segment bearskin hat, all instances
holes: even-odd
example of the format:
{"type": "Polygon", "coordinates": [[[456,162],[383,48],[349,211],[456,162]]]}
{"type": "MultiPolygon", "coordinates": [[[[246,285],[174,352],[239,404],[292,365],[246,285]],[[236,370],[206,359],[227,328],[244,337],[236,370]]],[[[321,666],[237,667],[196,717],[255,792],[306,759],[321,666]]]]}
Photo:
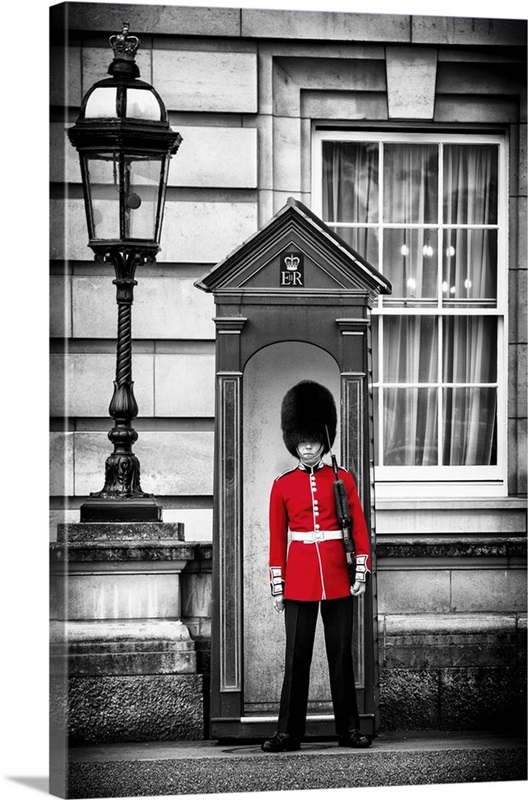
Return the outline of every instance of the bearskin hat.
{"type": "Polygon", "coordinates": [[[281,424],[283,439],[287,449],[294,457],[298,457],[297,448],[302,441],[309,440],[318,440],[322,442],[325,454],[330,450],[325,427],[327,427],[331,446],[335,440],[337,423],[337,413],[334,398],[328,389],[315,381],[304,380],[291,388],[284,396],[281,407],[281,424]]]}

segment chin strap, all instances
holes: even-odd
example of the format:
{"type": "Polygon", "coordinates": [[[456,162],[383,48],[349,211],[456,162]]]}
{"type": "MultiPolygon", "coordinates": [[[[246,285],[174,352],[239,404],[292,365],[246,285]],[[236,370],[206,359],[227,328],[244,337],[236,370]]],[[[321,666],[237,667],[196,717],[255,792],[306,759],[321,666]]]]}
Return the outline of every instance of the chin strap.
{"type": "Polygon", "coordinates": [[[324,446],[321,444],[320,448],[316,451],[312,453],[311,458],[313,461],[313,463],[308,463],[304,461],[302,456],[297,447],[297,453],[301,463],[307,468],[309,469],[313,468],[317,466],[321,463],[323,455],[324,446]]]}

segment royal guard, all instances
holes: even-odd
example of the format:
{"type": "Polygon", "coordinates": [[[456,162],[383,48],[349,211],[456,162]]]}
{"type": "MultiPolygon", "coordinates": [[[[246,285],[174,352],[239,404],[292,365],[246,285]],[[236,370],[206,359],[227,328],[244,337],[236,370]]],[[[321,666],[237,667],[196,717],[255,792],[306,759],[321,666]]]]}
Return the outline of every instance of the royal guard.
{"type": "Polygon", "coordinates": [[[269,569],[272,600],[276,611],[284,612],[286,636],[285,672],[282,689],[277,733],[261,745],[265,753],[299,750],[305,732],[310,668],[319,607],[323,623],[336,731],[340,747],[368,748],[372,740],[360,732],[352,657],[353,598],[364,593],[370,566],[370,550],[369,535],[354,479],[348,470],[338,468],[332,455],[332,467],[323,461],[323,456],[330,452],[336,435],[337,413],[333,396],[327,388],[313,381],[302,381],[288,391],[281,405],[281,422],[284,444],[297,462],[296,466],[276,478],[271,489],[269,524],[270,528],[269,569]]]}

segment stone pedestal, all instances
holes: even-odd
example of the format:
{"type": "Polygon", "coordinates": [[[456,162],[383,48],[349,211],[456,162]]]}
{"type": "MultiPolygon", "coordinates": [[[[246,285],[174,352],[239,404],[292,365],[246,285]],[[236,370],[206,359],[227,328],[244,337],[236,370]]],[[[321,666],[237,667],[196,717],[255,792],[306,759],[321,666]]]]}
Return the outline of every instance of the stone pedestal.
{"type": "Polygon", "coordinates": [[[180,575],[187,563],[193,560],[195,545],[183,542],[183,525],[158,522],[90,522],[58,526],[58,542],[51,544],[51,663],[52,739],[59,741],[63,736],[76,743],[201,739],[204,733],[202,676],[197,674],[195,645],[188,629],[181,619],[181,598],[180,575]]]}

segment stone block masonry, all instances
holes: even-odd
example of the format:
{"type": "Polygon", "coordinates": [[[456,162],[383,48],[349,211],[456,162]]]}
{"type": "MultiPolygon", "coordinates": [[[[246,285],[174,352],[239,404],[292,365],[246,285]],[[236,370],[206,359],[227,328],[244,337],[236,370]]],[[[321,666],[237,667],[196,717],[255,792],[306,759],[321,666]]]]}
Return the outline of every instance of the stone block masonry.
{"type": "Polygon", "coordinates": [[[54,617],[51,623],[51,729],[54,742],[64,737],[71,743],[84,744],[122,741],[199,740],[204,738],[204,677],[199,670],[194,638],[182,618],[181,574],[188,562],[196,562],[185,580],[188,596],[185,601],[185,613],[191,621],[202,661],[207,650],[203,641],[203,586],[207,584],[207,548],[183,541],[183,524],[159,523],[84,523],[58,526],[58,541],[51,544],[51,595],[54,617]]]}
{"type": "Polygon", "coordinates": [[[203,699],[203,675],[134,675],[76,676],[69,679],[66,693],[64,683],[51,679],[51,706],[54,710],[55,724],[63,724],[67,720],[68,738],[70,745],[121,742],[140,742],[174,740],[200,740],[204,738],[203,699]]]}
{"type": "Polygon", "coordinates": [[[380,536],[377,547],[378,563],[377,581],[379,608],[378,618],[380,730],[489,730],[521,733],[525,730],[526,685],[526,539],[516,536],[475,536],[462,538],[433,536],[421,537],[380,536]]]}

